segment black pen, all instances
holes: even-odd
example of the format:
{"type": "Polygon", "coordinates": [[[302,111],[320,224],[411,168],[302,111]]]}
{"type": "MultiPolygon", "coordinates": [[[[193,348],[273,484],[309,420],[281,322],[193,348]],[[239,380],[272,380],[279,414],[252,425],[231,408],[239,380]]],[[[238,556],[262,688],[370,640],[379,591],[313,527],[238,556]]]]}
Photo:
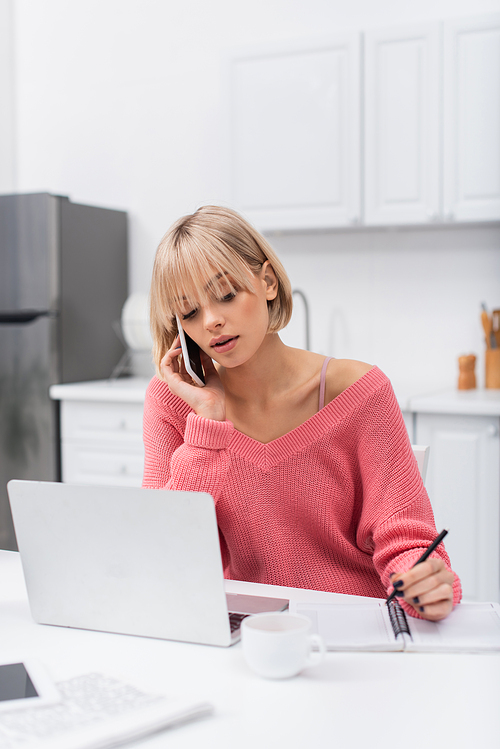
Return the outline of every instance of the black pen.
{"type": "MultiPolygon", "coordinates": [[[[412,568],[425,561],[441,542],[448,533],[449,529],[444,529],[435,539],[412,567],[412,568]]],[[[386,601],[386,605],[395,597],[398,589],[394,588],[393,592],[389,596],[386,601]]]]}

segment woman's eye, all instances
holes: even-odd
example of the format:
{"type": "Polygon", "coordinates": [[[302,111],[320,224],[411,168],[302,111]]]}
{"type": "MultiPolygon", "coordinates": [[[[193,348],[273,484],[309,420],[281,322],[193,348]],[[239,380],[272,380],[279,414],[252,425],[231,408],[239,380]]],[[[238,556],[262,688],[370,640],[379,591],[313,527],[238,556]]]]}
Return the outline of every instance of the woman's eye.
{"type": "Polygon", "coordinates": [[[236,292],[231,292],[221,298],[221,301],[226,302],[231,300],[236,296],[236,292]]]}
{"type": "Polygon", "coordinates": [[[191,319],[196,314],[197,310],[198,309],[194,309],[187,313],[182,315],[182,319],[183,321],[191,319]]]}

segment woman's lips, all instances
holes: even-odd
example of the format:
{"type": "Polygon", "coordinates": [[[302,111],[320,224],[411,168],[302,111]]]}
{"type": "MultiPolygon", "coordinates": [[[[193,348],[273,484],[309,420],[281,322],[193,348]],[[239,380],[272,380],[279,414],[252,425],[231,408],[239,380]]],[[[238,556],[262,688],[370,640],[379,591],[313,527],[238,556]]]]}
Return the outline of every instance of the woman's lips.
{"type": "Polygon", "coordinates": [[[218,341],[215,341],[215,343],[211,343],[210,345],[216,352],[223,353],[233,349],[237,342],[238,336],[233,337],[226,337],[222,338],[218,341]]]}

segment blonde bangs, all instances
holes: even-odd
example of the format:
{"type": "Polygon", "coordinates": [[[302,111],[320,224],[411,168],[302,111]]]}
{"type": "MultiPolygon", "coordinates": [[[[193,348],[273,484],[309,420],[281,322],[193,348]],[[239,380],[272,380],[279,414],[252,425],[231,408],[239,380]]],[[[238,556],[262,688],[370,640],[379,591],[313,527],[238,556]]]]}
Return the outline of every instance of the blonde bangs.
{"type": "Polygon", "coordinates": [[[162,278],[160,283],[165,319],[172,318],[187,306],[194,308],[207,302],[212,295],[217,295],[229,284],[234,291],[234,286],[247,290],[252,290],[251,280],[248,267],[243,260],[228,248],[215,244],[211,246],[208,242],[203,242],[203,249],[196,247],[197,242],[187,242],[185,247],[179,246],[176,253],[171,253],[166,262],[162,264],[162,278]]]}

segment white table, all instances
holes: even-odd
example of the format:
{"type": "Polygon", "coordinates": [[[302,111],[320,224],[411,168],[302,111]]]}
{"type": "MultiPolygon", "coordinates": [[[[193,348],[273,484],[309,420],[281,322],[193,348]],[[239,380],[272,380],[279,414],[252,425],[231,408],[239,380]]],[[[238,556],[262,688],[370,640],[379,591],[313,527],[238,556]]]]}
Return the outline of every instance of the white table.
{"type": "MultiPolygon", "coordinates": [[[[199,696],[215,705],[213,715],[132,744],[142,749],[221,748],[262,749],[288,747],[334,747],[338,749],[386,749],[394,744],[413,749],[469,749],[474,746],[500,747],[500,655],[377,653],[329,653],[324,663],[289,681],[266,681],[246,670],[240,643],[227,649],[39,625],[35,624],[30,614],[19,555],[15,552],[0,551],[0,638],[2,658],[24,653],[36,656],[43,661],[57,681],[95,670],[124,680],[146,690],[171,695],[199,696]]],[[[247,592],[321,600],[338,600],[344,596],[228,581],[229,592],[247,592]]]]}

